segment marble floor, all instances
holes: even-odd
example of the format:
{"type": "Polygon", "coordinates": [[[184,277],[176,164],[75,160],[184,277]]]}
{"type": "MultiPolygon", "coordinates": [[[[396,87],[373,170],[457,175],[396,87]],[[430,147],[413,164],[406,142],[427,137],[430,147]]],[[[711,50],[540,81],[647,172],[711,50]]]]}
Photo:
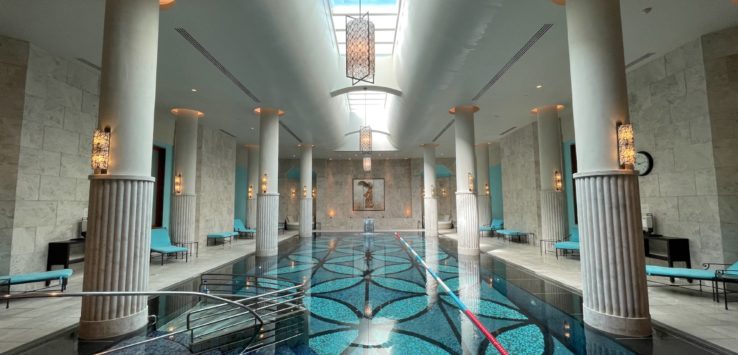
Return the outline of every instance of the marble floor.
{"type": "MultiPolygon", "coordinates": [[[[662,278],[649,279],[649,297],[651,317],[656,324],[683,334],[685,338],[699,342],[707,342],[733,352],[738,352],[738,304],[732,304],[729,311],[724,309],[723,303],[716,303],[712,301],[708,285],[704,288],[707,292],[701,294],[695,290],[667,286],[663,286],[655,281],[662,282],[669,280],[662,278]]],[[[541,255],[539,246],[531,244],[509,243],[497,238],[482,237],[480,244],[482,251],[506,261],[529,270],[541,277],[552,280],[580,294],[582,289],[580,262],[577,258],[556,258],[553,253],[541,255]]],[[[456,239],[455,231],[442,231],[441,236],[456,239]]]]}
{"type": "MultiPolygon", "coordinates": [[[[28,299],[12,301],[9,309],[5,309],[4,304],[0,309],[0,354],[19,351],[23,349],[25,344],[44,338],[51,337],[75,327],[79,319],[80,314],[81,298],[59,298],[57,299],[28,299]]],[[[253,253],[255,249],[254,239],[248,240],[239,239],[228,245],[207,246],[201,245],[199,251],[199,257],[190,259],[186,264],[183,260],[170,259],[162,266],[159,262],[158,254],[151,260],[149,290],[161,290],[172,286],[178,283],[229,263],[248,254],[253,253]]],[[[70,278],[68,290],[74,292],[82,290],[82,270],[75,268],[75,274],[70,278]]],[[[297,231],[288,231],[278,237],[281,241],[297,235],[297,231]]]]}

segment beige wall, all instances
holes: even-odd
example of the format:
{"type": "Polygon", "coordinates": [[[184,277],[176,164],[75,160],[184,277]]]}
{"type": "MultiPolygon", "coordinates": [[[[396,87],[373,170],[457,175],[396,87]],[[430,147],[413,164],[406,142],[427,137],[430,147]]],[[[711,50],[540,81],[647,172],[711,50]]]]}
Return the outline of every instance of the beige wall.
{"type": "Polygon", "coordinates": [[[537,128],[537,123],[532,123],[504,136],[500,141],[503,196],[503,212],[505,228],[535,233],[537,237],[540,236],[541,219],[540,214],[540,185],[537,128]]]}
{"type": "Polygon", "coordinates": [[[19,88],[25,80],[24,96],[12,98],[21,103],[23,108],[22,124],[20,132],[17,178],[15,186],[15,203],[13,216],[10,266],[6,271],[12,273],[25,273],[45,270],[49,242],[79,237],[79,222],[86,214],[88,198],[92,133],[97,125],[99,81],[99,72],[78,61],[56,57],[33,45],[21,44],[17,41],[2,39],[3,44],[14,43],[10,48],[17,51],[16,58],[27,55],[27,71],[24,76],[19,76],[20,70],[7,70],[8,75],[3,78],[12,80],[13,87],[19,88]]]}
{"type": "Polygon", "coordinates": [[[219,130],[200,126],[198,132],[196,192],[197,190],[196,225],[196,239],[204,246],[206,242],[206,235],[210,233],[233,231],[235,188],[236,143],[235,138],[219,130]]]}

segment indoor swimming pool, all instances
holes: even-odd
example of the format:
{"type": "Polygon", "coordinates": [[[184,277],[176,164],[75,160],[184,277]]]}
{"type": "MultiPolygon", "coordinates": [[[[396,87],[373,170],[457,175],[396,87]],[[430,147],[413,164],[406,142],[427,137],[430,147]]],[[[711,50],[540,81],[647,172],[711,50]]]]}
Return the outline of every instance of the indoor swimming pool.
{"type": "MultiPolygon", "coordinates": [[[[425,238],[420,235],[403,234],[407,247],[391,234],[372,233],[338,234],[324,233],[313,238],[293,238],[280,243],[280,256],[265,258],[251,255],[180,284],[174,291],[199,291],[212,294],[263,295],[258,285],[273,289],[287,288],[293,291],[271,296],[279,301],[263,307],[252,303],[250,307],[266,310],[284,309],[284,303],[300,302],[304,309],[259,331],[247,327],[234,309],[215,308],[211,318],[202,317],[201,335],[215,333],[231,326],[209,321],[217,318],[231,323],[233,332],[194,346],[194,342],[185,328],[197,321],[193,314],[212,307],[213,303],[190,297],[151,297],[148,310],[158,320],[147,332],[114,344],[112,348],[135,344],[154,337],[160,339],[114,352],[128,354],[176,354],[180,353],[233,354],[245,353],[277,354],[499,354],[476,326],[461,311],[453,299],[413,256],[413,250],[478,318],[510,354],[655,354],[669,352],[705,353],[704,349],[658,329],[652,338],[617,339],[584,326],[581,317],[581,297],[568,290],[483,253],[480,257],[457,256],[455,241],[444,238],[425,238]]],[[[76,353],[86,353],[103,350],[80,345],[76,353]]],[[[29,353],[43,353],[55,345],[51,342],[29,353]]],[[[273,312],[266,312],[261,318],[275,317],[273,312]]]]}

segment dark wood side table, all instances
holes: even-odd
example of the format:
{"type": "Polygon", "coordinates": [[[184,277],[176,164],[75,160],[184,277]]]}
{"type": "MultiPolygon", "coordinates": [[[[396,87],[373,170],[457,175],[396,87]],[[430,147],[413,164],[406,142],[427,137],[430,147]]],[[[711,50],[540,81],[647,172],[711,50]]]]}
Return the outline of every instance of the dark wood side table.
{"type": "MultiPolygon", "coordinates": [[[[685,262],[687,268],[691,268],[691,262],[689,246],[689,239],[685,238],[668,237],[657,235],[644,235],[644,248],[646,257],[667,261],[669,267],[673,267],[675,262],[685,262]]],[[[670,281],[673,283],[674,279],[670,277],[670,281]]]]}
{"type": "MultiPolygon", "coordinates": [[[[64,241],[51,242],[48,244],[47,267],[47,271],[51,271],[54,265],[61,265],[65,268],[69,268],[70,264],[78,263],[84,261],[84,256],[85,238],[76,238],[64,241]]],[[[47,287],[51,283],[46,280],[47,287]]]]}

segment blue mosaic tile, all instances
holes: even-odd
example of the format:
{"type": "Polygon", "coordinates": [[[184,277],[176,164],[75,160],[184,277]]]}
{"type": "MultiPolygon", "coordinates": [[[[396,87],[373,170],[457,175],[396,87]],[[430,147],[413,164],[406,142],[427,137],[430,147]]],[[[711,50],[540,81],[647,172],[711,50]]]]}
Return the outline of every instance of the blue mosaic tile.
{"type": "Polygon", "coordinates": [[[363,277],[351,277],[349,278],[345,278],[327,281],[323,282],[319,284],[313,284],[309,292],[309,293],[313,294],[327,292],[332,292],[344,288],[349,287],[363,281],[363,277]]]}
{"type": "Polygon", "coordinates": [[[357,324],[359,320],[358,316],[354,311],[344,304],[330,299],[319,297],[308,297],[310,296],[304,298],[305,307],[312,313],[323,318],[335,320],[340,322],[357,324]]]}

